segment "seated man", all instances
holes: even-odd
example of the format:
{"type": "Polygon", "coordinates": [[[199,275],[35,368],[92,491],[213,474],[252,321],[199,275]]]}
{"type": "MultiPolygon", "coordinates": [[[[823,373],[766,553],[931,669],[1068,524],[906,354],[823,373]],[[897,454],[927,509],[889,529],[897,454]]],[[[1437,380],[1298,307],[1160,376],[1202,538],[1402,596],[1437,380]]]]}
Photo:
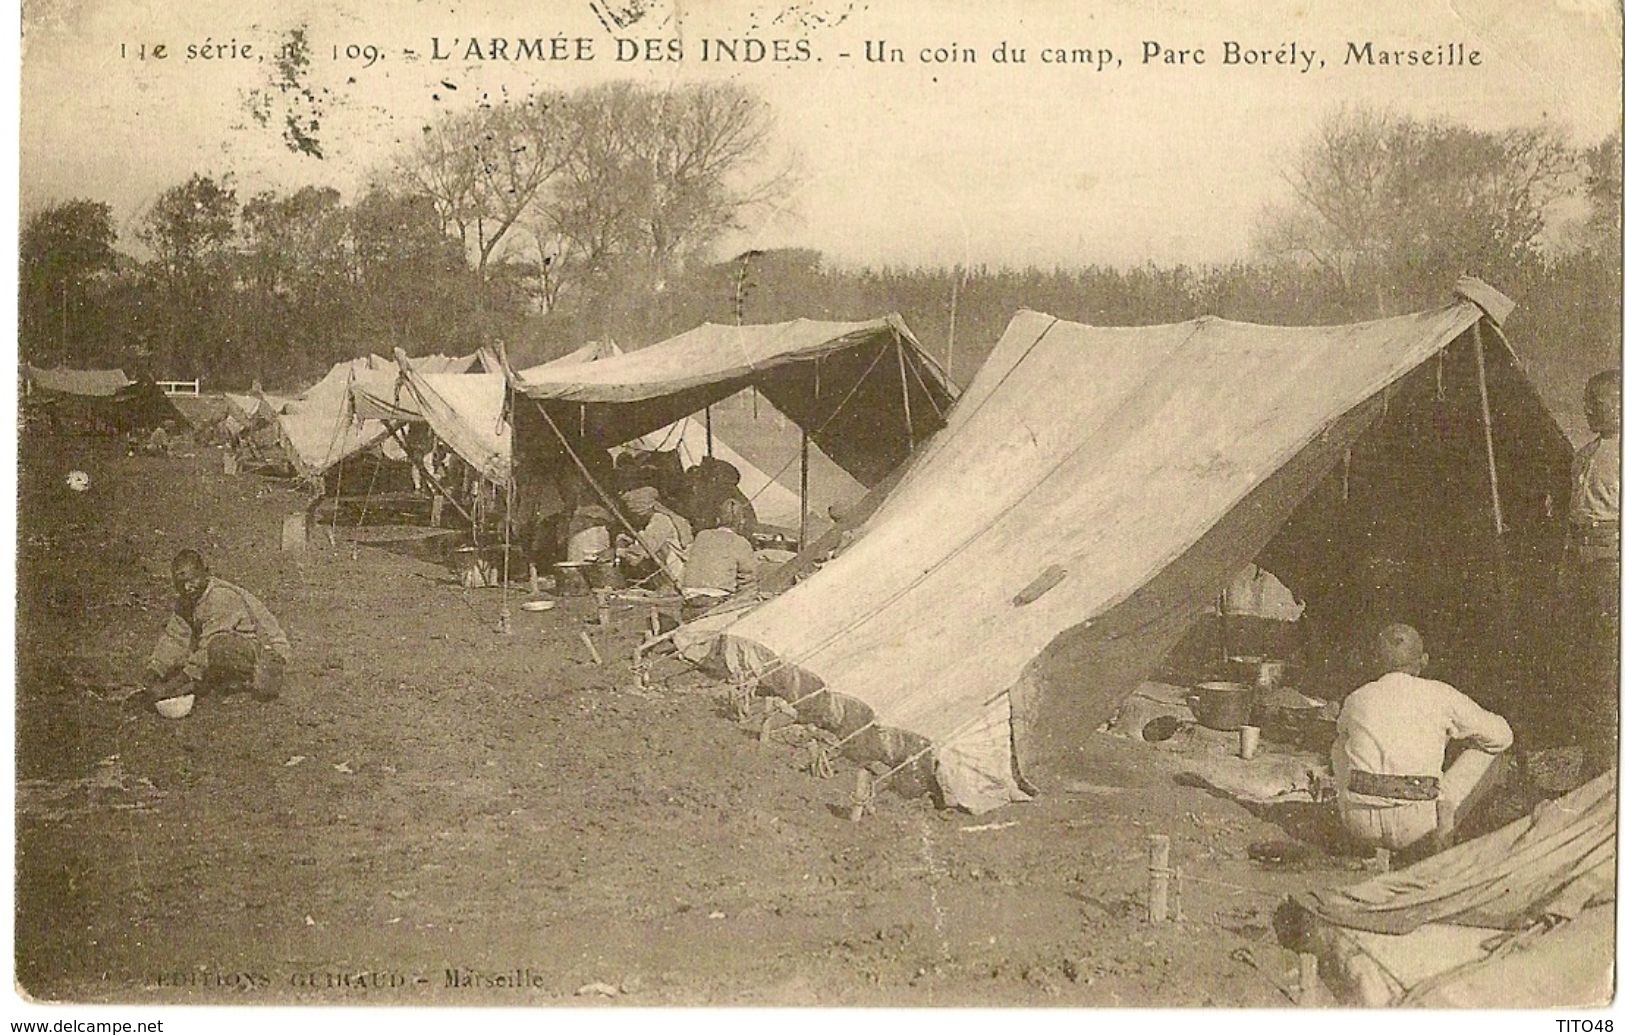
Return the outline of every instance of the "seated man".
{"type": "Polygon", "coordinates": [[[623,492],[622,501],[628,522],[640,531],[637,538],[623,534],[617,537],[620,555],[629,575],[636,579],[646,578],[662,568],[680,583],[686,552],[693,540],[693,530],[687,519],[660,504],[659,490],[651,486],[644,486],[623,492]]]}
{"type": "Polygon", "coordinates": [[[256,597],[241,587],[212,576],[199,553],[189,549],[177,553],[171,566],[177,594],[175,611],[146,664],[147,697],[153,701],[190,694],[227,693],[247,689],[263,700],[274,698],[280,694],[286,664],[291,659],[291,645],[277,621],[256,597]]]}
{"type": "Polygon", "coordinates": [[[698,606],[710,605],[729,597],[754,591],[759,564],[750,542],[743,533],[747,517],[737,502],[725,499],[721,508],[721,525],[698,532],[688,553],[681,580],[682,591],[686,601],[698,606]]]}
{"type": "Polygon", "coordinates": [[[1419,852],[1448,846],[1458,816],[1477,802],[1477,794],[1490,789],[1500,756],[1513,744],[1512,731],[1503,718],[1484,709],[1447,683],[1419,678],[1428,661],[1419,632],[1406,624],[1391,624],[1378,633],[1375,656],[1386,674],[1354,691],[1342,704],[1331,763],[1339,795],[1338,806],[1344,829],[1362,845],[1397,850],[1417,847],[1419,852]],[[1451,740],[1463,740],[1468,745],[1447,772],[1443,769],[1445,749],[1451,740]]]}
{"type": "Polygon", "coordinates": [[[707,456],[685,473],[686,497],[684,502],[685,510],[697,531],[717,527],[721,522],[722,505],[731,501],[737,505],[743,515],[744,524],[735,530],[747,538],[756,533],[757,519],[753,505],[739,488],[741,477],[739,470],[733,464],[707,456]]]}

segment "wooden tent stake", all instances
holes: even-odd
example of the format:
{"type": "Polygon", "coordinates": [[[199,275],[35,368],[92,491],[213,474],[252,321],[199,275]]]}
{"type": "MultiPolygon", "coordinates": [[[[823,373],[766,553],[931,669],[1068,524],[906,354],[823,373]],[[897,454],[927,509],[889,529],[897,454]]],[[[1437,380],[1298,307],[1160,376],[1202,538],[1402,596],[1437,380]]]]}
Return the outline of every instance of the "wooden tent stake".
{"type": "Polygon", "coordinates": [[[1154,924],[1165,922],[1168,918],[1170,882],[1169,860],[1171,843],[1168,835],[1153,834],[1148,837],[1149,864],[1148,871],[1148,921],[1154,924]]]}

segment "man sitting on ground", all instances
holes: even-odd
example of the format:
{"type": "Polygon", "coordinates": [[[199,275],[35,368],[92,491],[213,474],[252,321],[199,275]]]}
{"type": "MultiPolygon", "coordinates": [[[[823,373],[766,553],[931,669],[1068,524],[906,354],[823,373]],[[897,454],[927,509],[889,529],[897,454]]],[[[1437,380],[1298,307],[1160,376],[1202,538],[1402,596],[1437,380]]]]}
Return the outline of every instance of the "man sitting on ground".
{"type": "Polygon", "coordinates": [[[742,531],[747,519],[742,507],[736,501],[724,500],[720,509],[720,525],[699,532],[689,550],[681,581],[685,601],[695,606],[708,606],[730,597],[754,592],[759,566],[752,544],[742,531]]]}
{"type": "Polygon", "coordinates": [[[743,524],[736,527],[736,531],[748,538],[756,531],[757,519],[753,505],[739,488],[741,477],[739,470],[731,463],[708,456],[685,472],[686,498],[686,511],[696,531],[720,526],[723,504],[731,502],[738,506],[743,517],[743,524]]]}
{"type": "Polygon", "coordinates": [[[687,519],[660,504],[660,492],[652,486],[644,486],[623,492],[622,501],[629,523],[640,531],[636,538],[622,534],[616,538],[628,574],[636,579],[647,578],[662,567],[675,579],[681,581],[685,553],[693,540],[693,530],[687,519]]]}
{"type": "Polygon", "coordinates": [[[1419,678],[1428,661],[1419,632],[1406,624],[1391,624],[1378,633],[1376,655],[1386,674],[1354,691],[1342,704],[1331,763],[1339,795],[1338,806],[1344,829],[1363,846],[1399,850],[1417,847],[1418,854],[1448,846],[1457,821],[1493,784],[1502,754],[1512,745],[1513,733],[1503,718],[1486,710],[1447,683],[1419,678]],[[1456,739],[1468,744],[1447,772],[1442,768],[1446,745],[1456,739]]]}
{"type": "Polygon", "coordinates": [[[225,694],[248,689],[261,699],[272,699],[280,695],[285,668],[291,657],[290,643],[277,621],[255,595],[230,582],[211,576],[203,558],[192,549],[178,551],[171,566],[177,596],[174,612],[146,665],[147,697],[154,701],[187,695],[225,694]]]}

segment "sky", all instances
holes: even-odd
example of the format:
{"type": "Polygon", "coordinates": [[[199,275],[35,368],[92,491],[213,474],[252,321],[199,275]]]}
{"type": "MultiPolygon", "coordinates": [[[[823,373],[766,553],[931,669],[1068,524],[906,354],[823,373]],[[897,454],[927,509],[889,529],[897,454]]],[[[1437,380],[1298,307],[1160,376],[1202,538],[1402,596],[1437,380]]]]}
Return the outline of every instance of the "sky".
{"type": "Polygon", "coordinates": [[[125,248],[156,194],[194,172],[232,174],[240,196],[316,182],[352,192],[439,111],[542,86],[567,88],[621,77],[655,84],[728,77],[757,87],[778,114],[775,162],[795,161],[800,184],[780,209],[759,212],[718,251],[795,245],[819,249],[841,264],[1040,266],[1221,262],[1243,255],[1262,206],[1286,198],[1282,171],[1321,119],[1343,104],[1383,107],[1492,130],[1549,120],[1588,143],[1620,125],[1620,15],[1611,0],[1404,0],[1332,5],[1309,0],[957,3],[946,0],[689,0],[483,0],[434,4],[402,0],[230,3],[215,0],[32,0],[25,15],[20,133],[22,212],[79,196],[110,202],[125,248]],[[296,155],[245,114],[244,95],[267,80],[268,62],[185,59],[186,44],[249,42],[264,48],[301,23],[313,43],[312,83],[327,90],[322,160],[296,155]],[[593,61],[464,61],[468,39],[553,37],[592,38],[593,61]],[[797,62],[723,63],[694,60],[701,40],[747,38],[804,42],[811,59],[797,62]],[[1477,67],[1346,67],[1347,45],[1368,42],[1377,50],[1479,51],[1477,67]],[[625,39],[682,40],[686,60],[619,62],[602,11],[644,12],[616,34],[625,39]],[[1053,48],[1113,52],[1111,67],[1045,64],[1041,52],[1053,48]],[[1286,65],[1224,65],[1226,41],[1252,52],[1285,52],[1286,65]],[[976,63],[926,63],[921,51],[975,49],[976,63]],[[366,68],[344,55],[349,45],[377,47],[383,58],[366,68]],[[1184,65],[1142,60],[1152,44],[1187,56],[1184,65]],[[902,51],[901,62],[866,61],[865,43],[902,51]],[[1027,51],[1023,64],[991,60],[999,43],[1027,51]],[[141,44],[166,44],[165,60],[135,58],[141,44]],[[436,37],[453,60],[430,60],[436,37]]]}

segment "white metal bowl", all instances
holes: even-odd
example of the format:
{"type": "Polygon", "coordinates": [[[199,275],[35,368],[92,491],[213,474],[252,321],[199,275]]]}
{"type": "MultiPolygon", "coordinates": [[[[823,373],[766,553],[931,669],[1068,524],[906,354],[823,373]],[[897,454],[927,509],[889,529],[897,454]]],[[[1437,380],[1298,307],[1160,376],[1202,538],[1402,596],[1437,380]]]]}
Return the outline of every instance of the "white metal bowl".
{"type": "Polygon", "coordinates": [[[195,702],[195,695],[190,694],[158,700],[155,706],[161,716],[171,719],[185,718],[191,711],[195,702]]]}

